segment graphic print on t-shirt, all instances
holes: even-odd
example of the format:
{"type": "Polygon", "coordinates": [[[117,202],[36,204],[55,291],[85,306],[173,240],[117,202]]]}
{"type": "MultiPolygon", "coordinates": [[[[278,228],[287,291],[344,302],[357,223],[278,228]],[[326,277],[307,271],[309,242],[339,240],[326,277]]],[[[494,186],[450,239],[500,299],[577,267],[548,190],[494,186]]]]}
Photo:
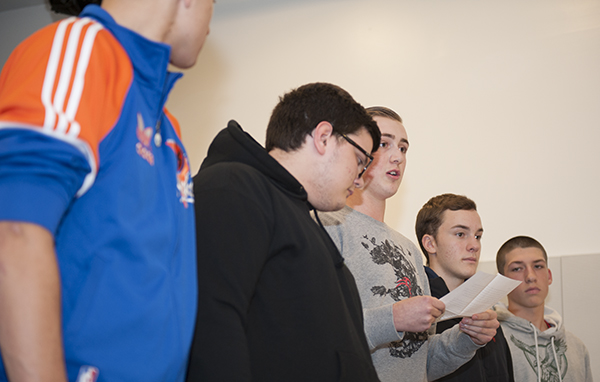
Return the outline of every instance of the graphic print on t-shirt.
{"type": "MultiPolygon", "coordinates": [[[[380,243],[374,238],[370,238],[365,235],[362,244],[364,248],[368,250],[373,262],[379,265],[386,266],[392,266],[396,279],[395,285],[386,286],[384,285],[376,285],[371,288],[372,295],[378,295],[382,297],[388,295],[395,301],[400,301],[410,297],[423,295],[423,289],[418,285],[417,272],[411,259],[412,255],[409,251],[386,240],[380,243]]],[[[402,340],[392,342],[389,347],[390,355],[399,358],[407,358],[419,350],[428,337],[427,332],[411,333],[413,332],[405,332],[402,340]]]]}

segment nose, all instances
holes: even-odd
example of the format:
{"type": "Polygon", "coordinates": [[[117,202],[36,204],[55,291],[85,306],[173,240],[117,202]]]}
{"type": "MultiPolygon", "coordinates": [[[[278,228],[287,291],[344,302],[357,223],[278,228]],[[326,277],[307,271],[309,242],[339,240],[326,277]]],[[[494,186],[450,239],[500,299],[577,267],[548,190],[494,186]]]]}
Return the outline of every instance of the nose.
{"type": "Polygon", "coordinates": [[[405,159],[405,155],[400,150],[400,148],[396,148],[392,150],[391,149],[390,160],[393,163],[402,163],[405,159]]]}
{"type": "Polygon", "coordinates": [[[526,267],[525,270],[525,281],[528,282],[532,282],[536,281],[537,278],[535,273],[534,270],[529,267],[526,267]]]}
{"type": "Polygon", "coordinates": [[[481,245],[480,241],[474,236],[469,240],[468,245],[468,251],[473,252],[479,252],[481,245]]]}
{"type": "Polygon", "coordinates": [[[359,188],[363,187],[364,183],[364,176],[359,178],[358,175],[357,175],[353,183],[355,188],[359,188]]]}

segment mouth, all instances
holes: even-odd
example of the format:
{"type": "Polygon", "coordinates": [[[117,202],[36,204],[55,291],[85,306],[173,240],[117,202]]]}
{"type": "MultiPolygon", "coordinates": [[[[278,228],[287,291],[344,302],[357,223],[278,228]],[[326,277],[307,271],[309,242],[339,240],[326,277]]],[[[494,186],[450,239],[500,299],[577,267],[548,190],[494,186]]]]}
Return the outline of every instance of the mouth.
{"type": "Polygon", "coordinates": [[[528,294],[536,294],[541,291],[540,290],[540,289],[536,287],[531,287],[533,288],[529,288],[524,291],[528,294]]]}
{"type": "Polygon", "coordinates": [[[399,178],[401,174],[399,170],[391,170],[386,173],[386,174],[392,177],[397,179],[399,178]]]}
{"type": "Polygon", "coordinates": [[[462,260],[468,263],[475,263],[476,265],[477,261],[477,258],[473,257],[468,257],[470,258],[466,258],[462,260]]]}

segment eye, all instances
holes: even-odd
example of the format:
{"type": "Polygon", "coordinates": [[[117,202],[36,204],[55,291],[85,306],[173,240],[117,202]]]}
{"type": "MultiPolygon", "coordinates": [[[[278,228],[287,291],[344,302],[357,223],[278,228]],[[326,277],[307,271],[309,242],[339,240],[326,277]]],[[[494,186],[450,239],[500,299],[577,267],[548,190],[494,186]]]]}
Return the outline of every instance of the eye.
{"type": "Polygon", "coordinates": [[[364,158],[361,156],[357,156],[358,161],[358,165],[360,166],[364,166],[366,162],[364,158]]]}
{"type": "Polygon", "coordinates": [[[389,147],[389,143],[385,142],[386,141],[381,141],[380,144],[380,148],[385,148],[389,147]]]}
{"type": "Polygon", "coordinates": [[[402,147],[399,147],[399,149],[401,152],[405,154],[406,152],[407,154],[408,148],[404,146],[400,146],[402,147]]]}
{"type": "Polygon", "coordinates": [[[521,270],[523,268],[519,267],[513,267],[515,268],[511,268],[510,271],[511,272],[516,272],[521,270]]]}
{"type": "Polygon", "coordinates": [[[455,235],[458,237],[463,237],[466,235],[462,232],[457,232],[455,235]]]}
{"type": "Polygon", "coordinates": [[[477,235],[475,236],[477,240],[481,240],[482,236],[483,235],[477,235]]]}

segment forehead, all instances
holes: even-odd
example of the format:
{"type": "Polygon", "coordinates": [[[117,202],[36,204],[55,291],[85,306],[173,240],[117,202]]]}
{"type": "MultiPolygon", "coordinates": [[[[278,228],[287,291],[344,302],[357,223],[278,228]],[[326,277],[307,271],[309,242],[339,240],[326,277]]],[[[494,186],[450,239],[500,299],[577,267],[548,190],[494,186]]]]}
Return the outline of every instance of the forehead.
{"type": "Polygon", "coordinates": [[[408,141],[408,137],[405,129],[402,123],[392,119],[380,116],[376,116],[372,118],[377,124],[383,136],[393,136],[395,141],[405,140],[408,141]]]}
{"type": "Polygon", "coordinates": [[[506,254],[505,259],[506,266],[515,262],[526,263],[532,263],[542,261],[546,263],[543,253],[539,248],[531,247],[526,248],[516,248],[506,254]]]}
{"type": "Polygon", "coordinates": [[[474,231],[482,230],[482,225],[480,217],[476,210],[459,210],[455,211],[449,210],[445,210],[442,214],[442,222],[441,227],[445,228],[450,229],[454,227],[466,227],[474,231]]]}

